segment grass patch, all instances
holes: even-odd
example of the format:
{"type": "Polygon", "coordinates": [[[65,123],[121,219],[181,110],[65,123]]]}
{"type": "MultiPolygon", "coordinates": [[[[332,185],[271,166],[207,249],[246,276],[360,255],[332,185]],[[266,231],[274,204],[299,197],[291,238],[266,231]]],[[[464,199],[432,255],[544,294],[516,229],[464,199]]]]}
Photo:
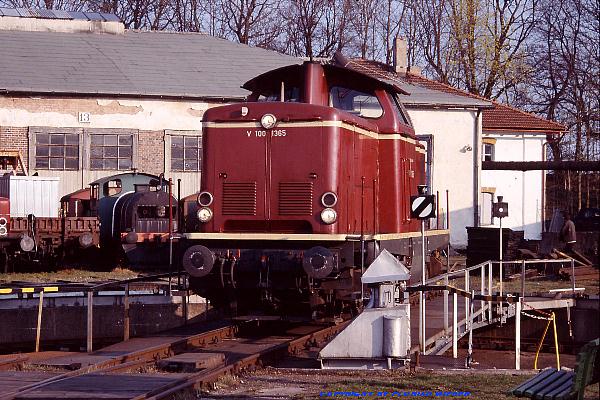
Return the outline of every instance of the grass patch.
{"type": "MultiPolygon", "coordinates": [[[[478,373],[468,374],[449,374],[418,373],[414,374],[406,374],[395,377],[371,377],[355,379],[345,379],[335,383],[327,383],[321,392],[354,392],[358,393],[373,392],[372,396],[363,396],[367,398],[377,398],[379,392],[387,392],[387,396],[379,395],[379,398],[417,397],[424,398],[433,397],[442,399],[461,398],[486,399],[501,400],[515,398],[506,394],[509,391],[534,375],[485,374],[478,373]],[[469,396],[452,396],[436,395],[436,392],[469,392],[469,396]],[[407,396],[403,394],[407,392],[411,393],[407,396]]],[[[598,399],[598,384],[587,387],[585,399],[598,399]]],[[[318,394],[313,398],[326,398],[328,397],[318,394]]]]}
{"type": "Polygon", "coordinates": [[[59,281],[78,282],[103,281],[110,280],[121,280],[135,278],[139,276],[139,272],[121,268],[116,268],[111,271],[94,271],[79,269],[67,269],[58,271],[46,272],[18,273],[8,273],[0,275],[0,283],[9,283],[19,281],[38,283],[55,282],[59,281]]]}

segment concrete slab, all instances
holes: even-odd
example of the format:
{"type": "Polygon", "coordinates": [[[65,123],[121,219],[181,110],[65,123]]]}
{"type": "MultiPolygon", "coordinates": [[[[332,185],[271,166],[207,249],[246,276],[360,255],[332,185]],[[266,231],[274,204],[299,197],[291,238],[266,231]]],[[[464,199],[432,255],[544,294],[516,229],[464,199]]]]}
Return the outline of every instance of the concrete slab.
{"type": "Polygon", "coordinates": [[[53,372],[25,371],[0,371],[0,394],[5,394],[13,392],[23,387],[52,378],[53,377],[59,375],[59,373],[53,372]]]}
{"type": "Polygon", "coordinates": [[[224,365],[225,359],[225,355],[222,353],[183,353],[159,361],[158,364],[159,368],[167,370],[176,370],[186,372],[193,372],[202,369],[212,368],[224,365]]]}

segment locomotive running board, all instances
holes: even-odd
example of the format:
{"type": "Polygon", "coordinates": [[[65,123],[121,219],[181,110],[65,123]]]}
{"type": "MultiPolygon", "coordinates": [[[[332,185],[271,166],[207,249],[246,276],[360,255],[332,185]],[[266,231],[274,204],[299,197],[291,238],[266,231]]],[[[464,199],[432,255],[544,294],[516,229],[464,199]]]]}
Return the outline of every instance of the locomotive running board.
{"type": "MultiPolygon", "coordinates": [[[[361,235],[351,234],[290,234],[268,233],[185,233],[181,235],[184,239],[195,240],[241,240],[245,241],[268,240],[295,241],[361,241],[361,235]]],[[[411,238],[420,236],[420,232],[406,232],[404,233],[392,233],[369,235],[364,235],[364,240],[389,240],[411,238]]],[[[448,234],[449,230],[430,230],[425,232],[425,236],[432,236],[448,234]]]]}

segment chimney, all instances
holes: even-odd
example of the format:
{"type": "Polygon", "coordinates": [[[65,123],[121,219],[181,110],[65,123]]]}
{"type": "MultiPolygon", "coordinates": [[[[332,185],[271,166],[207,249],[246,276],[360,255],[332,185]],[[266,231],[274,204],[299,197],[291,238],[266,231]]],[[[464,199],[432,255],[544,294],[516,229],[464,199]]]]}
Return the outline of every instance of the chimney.
{"type": "Polygon", "coordinates": [[[396,37],[394,40],[393,63],[394,71],[397,73],[406,73],[408,68],[407,53],[407,41],[402,37],[396,37]]]}

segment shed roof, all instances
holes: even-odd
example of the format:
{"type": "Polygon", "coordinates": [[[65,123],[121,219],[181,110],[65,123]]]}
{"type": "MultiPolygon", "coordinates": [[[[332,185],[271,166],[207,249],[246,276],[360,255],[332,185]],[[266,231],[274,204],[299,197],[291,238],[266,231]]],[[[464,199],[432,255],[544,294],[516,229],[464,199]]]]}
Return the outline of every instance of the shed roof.
{"type": "Polygon", "coordinates": [[[263,49],[250,47],[199,33],[178,33],[128,30],[123,34],[38,32],[0,30],[0,92],[31,92],[35,93],[124,95],[164,97],[219,98],[231,99],[244,98],[248,93],[239,86],[251,78],[273,68],[301,62],[299,59],[263,49]]]}

